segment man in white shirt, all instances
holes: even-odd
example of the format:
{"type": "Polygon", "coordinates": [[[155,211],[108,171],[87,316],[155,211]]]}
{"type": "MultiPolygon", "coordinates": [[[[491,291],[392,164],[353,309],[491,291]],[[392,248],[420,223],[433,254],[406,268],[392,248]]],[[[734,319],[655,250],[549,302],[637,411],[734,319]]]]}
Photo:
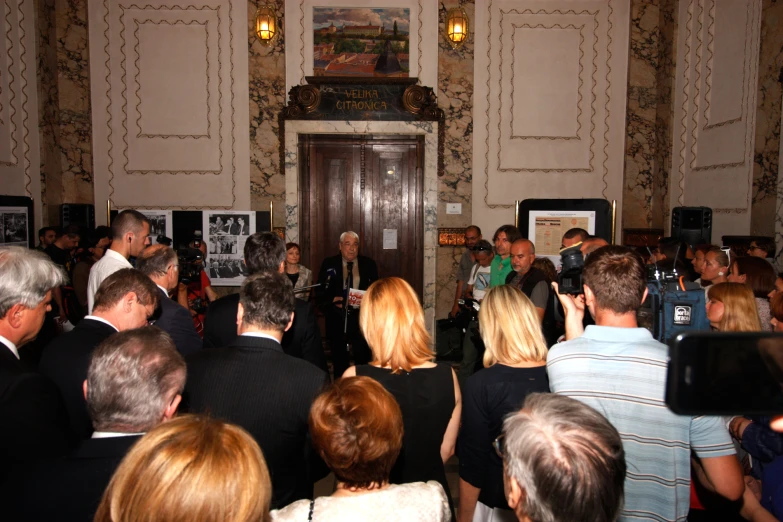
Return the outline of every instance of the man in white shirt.
{"type": "Polygon", "coordinates": [[[185,361],[177,352],[170,337],[156,327],[144,327],[121,332],[108,338],[93,351],[86,380],[81,385],[95,430],[91,438],[84,440],[77,449],[66,458],[48,462],[28,470],[0,496],[8,495],[11,512],[7,520],[92,520],[103,493],[117,467],[129,449],[145,433],[162,422],[170,420],[177,412],[186,378],[185,361]]]}
{"type": "Polygon", "coordinates": [[[43,323],[46,313],[51,310],[52,290],[67,281],[64,272],[43,253],[21,247],[1,247],[0,252],[0,484],[19,465],[33,460],[61,455],[68,451],[71,437],[68,428],[67,414],[55,386],[40,374],[29,372],[19,359],[19,348],[35,338],[43,323]]]}
{"type": "Polygon", "coordinates": [[[88,313],[92,314],[95,295],[102,281],[111,274],[123,268],[133,268],[128,259],[139,255],[149,243],[150,223],[144,215],[135,210],[124,210],[118,214],[112,223],[112,242],[102,258],[91,267],[87,289],[88,313]]]}
{"type": "MultiPolygon", "coordinates": [[[[495,256],[492,245],[487,240],[478,240],[473,248],[476,263],[472,269],[467,284],[466,297],[481,301],[490,287],[491,275],[491,265],[495,256]]],[[[479,350],[474,339],[479,336],[477,312],[466,328],[463,343],[463,357],[459,367],[458,378],[461,386],[474,373],[476,364],[479,359],[479,350]]]]}
{"type": "Polygon", "coordinates": [[[96,294],[93,314],[82,319],[73,330],[57,337],[44,348],[38,370],[56,384],[63,398],[69,414],[71,429],[79,439],[89,438],[93,430],[81,387],[86,378],[91,354],[100,343],[115,333],[145,326],[155,310],[160,298],[158,289],[152,281],[139,271],[131,268],[124,268],[110,275],[103,281],[96,294]]]}

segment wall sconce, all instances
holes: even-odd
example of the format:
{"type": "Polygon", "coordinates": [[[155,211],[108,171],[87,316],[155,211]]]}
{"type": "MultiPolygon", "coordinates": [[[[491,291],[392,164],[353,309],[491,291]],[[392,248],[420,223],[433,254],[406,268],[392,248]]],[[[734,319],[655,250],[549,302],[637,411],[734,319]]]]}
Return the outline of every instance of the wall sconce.
{"type": "Polygon", "coordinates": [[[447,41],[454,50],[461,48],[467,40],[470,34],[468,15],[463,8],[452,8],[447,12],[446,19],[446,29],[445,36],[447,41]]]}
{"type": "Polygon", "coordinates": [[[280,31],[274,5],[264,5],[259,7],[256,13],[255,24],[255,34],[263,45],[270,46],[280,31]]]}

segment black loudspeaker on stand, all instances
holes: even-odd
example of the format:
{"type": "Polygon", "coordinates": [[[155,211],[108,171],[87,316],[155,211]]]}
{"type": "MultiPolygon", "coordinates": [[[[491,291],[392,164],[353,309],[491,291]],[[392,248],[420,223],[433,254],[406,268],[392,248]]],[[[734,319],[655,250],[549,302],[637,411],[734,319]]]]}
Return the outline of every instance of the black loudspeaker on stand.
{"type": "Polygon", "coordinates": [[[675,207],[672,211],[671,236],[683,240],[692,247],[701,244],[710,244],[712,231],[712,210],[707,207],[675,207]]]}
{"type": "Polygon", "coordinates": [[[94,206],[90,204],[62,204],[60,215],[62,228],[71,225],[76,225],[83,229],[90,230],[95,229],[95,217],[94,206]]]}

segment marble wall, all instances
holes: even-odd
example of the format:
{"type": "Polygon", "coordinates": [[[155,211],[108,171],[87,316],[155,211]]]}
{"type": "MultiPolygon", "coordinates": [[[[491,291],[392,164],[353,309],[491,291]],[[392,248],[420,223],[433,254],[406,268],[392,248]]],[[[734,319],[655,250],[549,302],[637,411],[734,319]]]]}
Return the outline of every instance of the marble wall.
{"type": "Polygon", "coordinates": [[[89,60],[87,29],[87,0],[55,0],[56,51],[58,70],[59,147],[62,173],[62,203],[93,203],[92,150],[90,97],[89,60]]]}
{"type": "MultiPolygon", "coordinates": [[[[248,4],[249,86],[250,102],[250,174],[251,210],[267,210],[271,201],[274,205],[273,225],[282,227],[285,223],[285,179],[280,170],[279,160],[278,115],[285,104],[287,95],[285,91],[285,35],[275,41],[274,45],[266,48],[258,40],[253,32],[255,15],[258,6],[269,3],[266,1],[250,0],[248,4]]],[[[283,28],[284,0],[275,0],[280,17],[283,28]]]]}
{"type": "MultiPolygon", "coordinates": [[[[471,223],[472,215],[471,197],[472,193],[473,134],[474,42],[472,37],[460,50],[453,50],[442,38],[438,38],[438,82],[437,91],[439,105],[446,113],[445,173],[438,181],[438,227],[465,227],[471,223]],[[462,203],[462,215],[446,214],[446,203],[462,203]]],[[[445,317],[451,309],[456,287],[454,276],[464,248],[460,247],[437,247],[436,305],[435,312],[437,318],[445,317]]],[[[439,24],[444,24],[448,9],[459,6],[463,7],[471,20],[475,20],[475,5],[473,1],[450,0],[439,3],[439,24]]]]}
{"type": "Polygon", "coordinates": [[[783,219],[777,211],[779,194],[778,183],[779,156],[781,127],[781,99],[783,92],[779,78],[783,62],[783,32],[780,28],[783,23],[783,3],[772,0],[762,0],[761,42],[759,64],[759,79],[757,97],[756,130],[751,217],[751,234],[771,236],[775,233],[775,221],[783,219]]]}
{"type": "Polygon", "coordinates": [[[674,77],[676,70],[676,40],[678,21],[677,0],[660,0],[659,9],[659,41],[658,64],[656,71],[656,149],[653,176],[653,198],[651,227],[668,229],[670,219],[670,213],[668,193],[669,173],[672,167],[673,127],[673,95],[675,84],[674,77]]]}
{"type": "Polygon", "coordinates": [[[648,228],[653,226],[653,209],[657,206],[653,197],[657,155],[656,117],[657,97],[657,72],[660,60],[659,48],[661,27],[659,23],[660,13],[659,0],[631,0],[630,48],[625,153],[625,167],[623,213],[623,228],[648,228]]]}
{"type": "Polygon", "coordinates": [[[57,70],[57,42],[55,20],[55,0],[36,0],[35,6],[37,37],[37,76],[39,127],[39,141],[41,149],[40,160],[42,220],[45,224],[58,222],[58,206],[61,202],[62,184],[62,168],[59,151],[59,116],[57,70]]]}

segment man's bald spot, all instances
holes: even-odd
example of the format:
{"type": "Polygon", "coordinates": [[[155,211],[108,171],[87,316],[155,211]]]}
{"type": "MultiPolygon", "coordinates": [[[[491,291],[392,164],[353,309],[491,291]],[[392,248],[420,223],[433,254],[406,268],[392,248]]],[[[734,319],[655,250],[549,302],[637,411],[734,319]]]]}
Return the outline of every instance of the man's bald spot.
{"type": "Polygon", "coordinates": [[[585,239],[580,247],[583,256],[586,256],[591,253],[600,248],[609,244],[604,238],[597,237],[585,239]]]}
{"type": "Polygon", "coordinates": [[[528,254],[535,254],[535,246],[533,242],[526,238],[522,238],[517,240],[512,244],[512,248],[517,247],[523,246],[529,249],[528,254]]]}

